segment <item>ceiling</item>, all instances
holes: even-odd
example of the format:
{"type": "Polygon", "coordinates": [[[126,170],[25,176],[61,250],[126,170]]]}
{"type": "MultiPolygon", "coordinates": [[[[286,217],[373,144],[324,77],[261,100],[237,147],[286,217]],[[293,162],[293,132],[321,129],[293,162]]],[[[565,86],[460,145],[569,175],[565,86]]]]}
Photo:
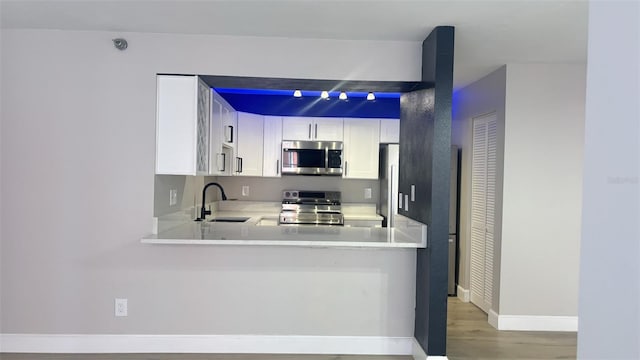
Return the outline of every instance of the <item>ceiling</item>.
{"type": "Polygon", "coordinates": [[[98,0],[66,1],[0,0],[0,28],[17,28],[172,33],[363,40],[422,41],[436,25],[456,26],[454,85],[460,87],[478,79],[504,64],[537,62],[586,63],[587,23],[587,0],[540,0],[536,1],[434,0],[411,1],[399,0],[326,0],[322,1],[300,0],[266,0],[260,1],[238,0],[194,1],[156,0],[108,1],[98,0]]]}

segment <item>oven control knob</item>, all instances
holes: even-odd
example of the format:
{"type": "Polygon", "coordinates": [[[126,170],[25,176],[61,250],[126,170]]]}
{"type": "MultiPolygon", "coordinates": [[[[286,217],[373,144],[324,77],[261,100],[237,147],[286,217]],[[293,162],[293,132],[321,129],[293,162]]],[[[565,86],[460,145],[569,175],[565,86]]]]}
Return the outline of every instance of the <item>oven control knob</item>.
{"type": "Polygon", "coordinates": [[[294,197],[298,197],[298,192],[293,192],[292,195],[294,197]]]}
{"type": "Polygon", "coordinates": [[[285,197],[289,198],[291,195],[291,193],[287,191],[286,193],[285,191],[285,197]]]}

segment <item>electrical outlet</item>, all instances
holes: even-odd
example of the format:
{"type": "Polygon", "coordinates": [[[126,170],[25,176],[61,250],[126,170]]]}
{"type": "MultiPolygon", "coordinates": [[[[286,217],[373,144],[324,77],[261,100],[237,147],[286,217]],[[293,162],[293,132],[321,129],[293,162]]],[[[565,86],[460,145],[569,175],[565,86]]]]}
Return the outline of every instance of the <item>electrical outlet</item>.
{"type": "Polygon", "coordinates": [[[177,204],[177,189],[170,189],[169,202],[169,206],[173,206],[177,204]]]}
{"type": "Polygon", "coordinates": [[[250,191],[250,187],[248,186],[242,186],[242,196],[249,196],[250,191]]]}
{"type": "Polygon", "coordinates": [[[120,298],[116,298],[115,301],[115,316],[118,317],[124,317],[128,316],[128,306],[127,299],[120,298]]]}
{"type": "Polygon", "coordinates": [[[370,188],[365,188],[364,191],[364,198],[367,199],[371,199],[372,197],[372,189],[370,188]]]}

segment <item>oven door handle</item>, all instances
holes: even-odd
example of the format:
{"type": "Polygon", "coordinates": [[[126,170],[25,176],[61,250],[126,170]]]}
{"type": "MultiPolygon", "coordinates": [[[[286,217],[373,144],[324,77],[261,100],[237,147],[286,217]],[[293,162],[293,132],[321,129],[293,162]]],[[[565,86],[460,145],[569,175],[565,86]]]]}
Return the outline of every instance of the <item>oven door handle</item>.
{"type": "Polygon", "coordinates": [[[329,159],[329,148],[327,147],[325,147],[325,173],[329,173],[329,166],[330,168],[329,159]]]}

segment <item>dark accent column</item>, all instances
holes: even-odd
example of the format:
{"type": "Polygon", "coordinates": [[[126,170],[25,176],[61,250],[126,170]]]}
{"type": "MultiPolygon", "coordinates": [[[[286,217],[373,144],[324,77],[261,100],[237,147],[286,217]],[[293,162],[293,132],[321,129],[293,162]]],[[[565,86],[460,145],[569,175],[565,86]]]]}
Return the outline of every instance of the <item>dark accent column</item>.
{"type": "Polygon", "coordinates": [[[415,328],[414,336],[428,355],[437,356],[446,355],[446,345],[448,258],[448,232],[450,188],[451,116],[453,78],[454,27],[436,27],[423,43],[422,62],[422,82],[434,84],[433,88],[402,94],[401,101],[399,192],[411,195],[411,185],[415,185],[415,202],[410,202],[408,211],[399,211],[404,215],[426,224],[428,228],[428,247],[417,251],[415,328]]]}

